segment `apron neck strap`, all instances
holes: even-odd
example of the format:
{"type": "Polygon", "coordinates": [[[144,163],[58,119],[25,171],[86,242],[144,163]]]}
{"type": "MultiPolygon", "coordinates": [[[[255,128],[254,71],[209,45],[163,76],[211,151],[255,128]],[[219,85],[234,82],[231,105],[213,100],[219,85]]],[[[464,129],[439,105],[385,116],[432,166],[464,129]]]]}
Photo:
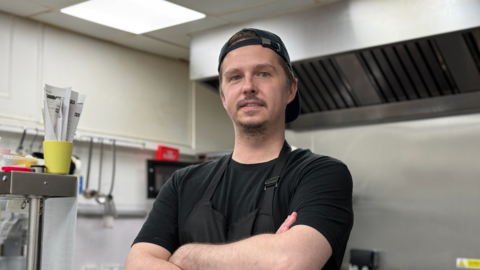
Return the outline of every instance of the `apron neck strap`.
{"type": "MultiPolygon", "coordinates": [[[[273,177],[269,178],[265,183],[265,190],[267,187],[267,181],[269,186],[274,186],[276,187],[280,179],[280,176],[289,154],[291,152],[291,148],[287,142],[285,141],[274,168],[273,173],[272,172],[273,177]]],[[[232,157],[233,153],[226,157],[218,171],[217,171],[203,196],[202,200],[211,200],[212,197],[221,179],[227,168],[228,164],[232,157]]]]}
{"type": "Polygon", "coordinates": [[[210,200],[214,193],[218,184],[220,181],[224,173],[233,154],[233,153],[227,156],[226,156],[221,166],[216,173],[203,196],[202,200],[210,200]]]}
{"type": "Polygon", "coordinates": [[[266,190],[268,188],[273,187],[273,188],[277,187],[280,180],[281,175],[284,168],[289,155],[291,151],[291,148],[287,142],[288,141],[285,141],[281,151],[275,165],[274,169],[272,173],[273,177],[270,178],[265,181],[265,185],[264,189],[266,190]]]}

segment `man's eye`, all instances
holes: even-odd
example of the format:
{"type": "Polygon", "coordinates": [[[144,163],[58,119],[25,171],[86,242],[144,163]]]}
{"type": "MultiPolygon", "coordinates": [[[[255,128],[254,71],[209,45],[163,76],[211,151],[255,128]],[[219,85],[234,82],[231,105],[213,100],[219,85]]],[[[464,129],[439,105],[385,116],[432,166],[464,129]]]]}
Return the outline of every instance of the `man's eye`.
{"type": "Polygon", "coordinates": [[[232,76],[230,80],[232,81],[235,80],[239,80],[240,78],[240,76],[236,75],[238,76],[232,76]]]}
{"type": "Polygon", "coordinates": [[[267,77],[269,74],[266,72],[261,72],[260,75],[262,77],[267,77]]]}

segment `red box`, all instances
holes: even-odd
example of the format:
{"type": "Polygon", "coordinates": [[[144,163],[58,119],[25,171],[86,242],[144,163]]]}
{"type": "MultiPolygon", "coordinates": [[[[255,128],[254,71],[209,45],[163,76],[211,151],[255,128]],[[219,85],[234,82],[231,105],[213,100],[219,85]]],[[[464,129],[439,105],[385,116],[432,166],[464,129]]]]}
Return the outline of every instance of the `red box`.
{"type": "Polygon", "coordinates": [[[169,161],[178,161],[179,157],[179,150],[175,148],[168,147],[160,145],[159,144],[158,149],[156,155],[156,160],[169,161]]]}

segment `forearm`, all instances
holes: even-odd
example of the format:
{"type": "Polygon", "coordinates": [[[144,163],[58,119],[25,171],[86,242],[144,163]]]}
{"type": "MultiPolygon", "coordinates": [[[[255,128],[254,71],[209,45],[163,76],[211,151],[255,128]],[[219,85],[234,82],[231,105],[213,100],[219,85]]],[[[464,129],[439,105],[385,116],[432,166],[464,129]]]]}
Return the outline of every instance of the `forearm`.
{"type": "Polygon", "coordinates": [[[180,270],[182,269],[177,266],[169,262],[149,255],[150,256],[144,256],[136,258],[132,260],[128,260],[126,264],[125,265],[125,270],[180,270]]]}
{"type": "Polygon", "coordinates": [[[143,248],[138,248],[134,246],[131,250],[127,258],[125,265],[125,270],[180,270],[182,269],[168,261],[171,253],[157,253],[157,256],[153,255],[152,253],[147,251],[143,248]]]}
{"type": "Polygon", "coordinates": [[[169,260],[184,270],[223,269],[241,270],[250,269],[281,269],[287,263],[288,257],[284,255],[289,253],[287,249],[280,244],[280,235],[268,234],[259,235],[233,243],[219,245],[197,244],[192,244],[184,245],[175,252],[169,260]]]}
{"type": "Polygon", "coordinates": [[[264,234],[251,237],[234,243],[217,245],[193,244],[184,245],[177,250],[168,260],[184,270],[225,269],[241,270],[250,269],[248,270],[276,269],[280,270],[287,269],[305,270],[306,269],[321,269],[332,255],[332,250],[326,238],[316,230],[308,226],[302,225],[298,225],[283,233],[277,234],[264,234]]]}

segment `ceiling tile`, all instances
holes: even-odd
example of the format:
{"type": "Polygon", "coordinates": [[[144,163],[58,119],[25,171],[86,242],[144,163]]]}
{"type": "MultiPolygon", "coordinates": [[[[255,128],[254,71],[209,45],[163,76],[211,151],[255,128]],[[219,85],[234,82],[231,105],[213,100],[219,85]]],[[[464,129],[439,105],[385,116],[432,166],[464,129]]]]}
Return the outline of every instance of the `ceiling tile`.
{"type": "Polygon", "coordinates": [[[76,4],[78,3],[88,1],[86,0],[29,0],[30,2],[34,2],[47,7],[54,8],[65,7],[76,4]]]}
{"type": "Polygon", "coordinates": [[[47,8],[37,4],[22,0],[0,0],[0,10],[8,13],[24,17],[41,12],[47,11],[49,9],[47,8]]]}
{"type": "Polygon", "coordinates": [[[91,36],[101,39],[106,40],[110,40],[132,35],[132,34],[119,30],[98,24],[91,22],[75,17],[58,12],[51,12],[37,15],[32,17],[32,19],[49,24],[65,29],[91,36]]]}
{"type": "Polygon", "coordinates": [[[184,48],[167,43],[150,38],[142,35],[135,36],[113,41],[114,42],[126,46],[151,53],[168,57],[176,59],[182,59],[188,61],[189,57],[189,49],[184,48]]]}
{"type": "Polygon", "coordinates": [[[180,45],[186,48],[190,48],[190,38],[189,34],[220,26],[228,24],[222,21],[207,17],[206,18],[187,23],[182,24],[154,31],[144,34],[144,35],[153,37],[158,39],[167,41],[176,44],[180,45]]]}
{"type": "Polygon", "coordinates": [[[250,6],[259,4],[263,2],[270,2],[273,0],[265,0],[261,1],[255,0],[240,0],[242,1],[236,0],[229,1],[221,0],[204,0],[200,1],[196,0],[169,0],[169,1],[188,8],[204,13],[208,15],[217,15],[230,12],[236,11],[250,6]]]}
{"type": "Polygon", "coordinates": [[[275,2],[266,4],[249,9],[244,10],[220,16],[220,18],[236,23],[249,21],[266,17],[272,16],[294,10],[300,9],[308,6],[312,6],[315,4],[310,0],[282,0],[275,2]]]}

